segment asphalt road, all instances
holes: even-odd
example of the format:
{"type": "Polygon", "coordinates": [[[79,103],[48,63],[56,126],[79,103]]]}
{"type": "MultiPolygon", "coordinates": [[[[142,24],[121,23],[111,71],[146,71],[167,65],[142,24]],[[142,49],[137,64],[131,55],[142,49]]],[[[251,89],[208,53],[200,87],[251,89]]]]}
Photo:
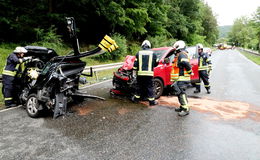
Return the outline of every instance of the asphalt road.
{"type": "MultiPolygon", "coordinates": [[[[203,88],[201,93],[195,96],[199,98],[189,98],[192,109],[191,114],[186,117],[178,117],[174,111],[174,107],[179,106],[176,97],[169,97],[165,96],[159,99],[160,105],[155,107],[148,107],[145,103],[135,104],[124,98],[110,98],[108,92],[111,87],[111,82],[100,84],[86,90],[91,93],[107,98],[107,101],[87,100],[82,104],[71,108],[75,113],[53,120],[50,116],[46,115],[42,118],[35,119],[29,118],[24,110],[20,108],[4,111],[0,111],[0,160],[19,159],[86,159],[90,160],[95,159],[116,159],[120,160],[127,159],[143,159],[156,160],[160,159],[167,160],[177,159],[212,160],[218,159],[227,160],[242,160],[246,159],[255,160],[260,160],[260,84],[258,83],[260,78],[260,67],[248,60],[238,52],[234,50],[228,51],[217,51],[212,54],[212,61],[214,66],[211,77],[212,94],[208,95],[203,88]]],[[[189,88],[188,93],[192,97],[194,88],[189,88]]]]}

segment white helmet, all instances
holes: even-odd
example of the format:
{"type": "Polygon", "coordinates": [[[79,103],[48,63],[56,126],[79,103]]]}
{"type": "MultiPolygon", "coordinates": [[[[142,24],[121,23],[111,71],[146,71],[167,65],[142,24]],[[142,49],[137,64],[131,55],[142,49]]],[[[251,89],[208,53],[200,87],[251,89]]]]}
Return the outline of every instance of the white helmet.
{"type": "Polygon", "coordinates": [[[12,52],[17,53],[27,53],[28,51],[23,47],[16,47],[14,51],[12,52]]]}
{"type": "Polygon", "coordinates": [[[151,48],[151,44],[148,40],[144,40],[141,46],[143,48],[151,48]]]}
{"type": "Polygon", "coordinates": [[[197,49],[203,49],[203,45],[200,43],[198,44],[197,45],[197,49]]]}
{"type": "Polygon", "coordinates": [[[174,47],[176,51],[177,50],[185,49],[186,45],[184,41],[180,40],[178,41],[176,41],[173,46],[173,49],[174,47]]]}

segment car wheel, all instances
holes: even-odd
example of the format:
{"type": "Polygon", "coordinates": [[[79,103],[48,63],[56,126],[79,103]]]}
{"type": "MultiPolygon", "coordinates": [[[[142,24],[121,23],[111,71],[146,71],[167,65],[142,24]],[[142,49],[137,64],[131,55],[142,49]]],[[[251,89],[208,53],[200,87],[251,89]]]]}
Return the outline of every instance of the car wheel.
{"type": "Polygon", "coordinates": [[[164,88],[163,83],[160,79],[156,78],[154,80],[154,87],[155,99],[157,99],[162,95],[164,88]]]}
{"type": "Polygon", "coordinates": [[[39,104],[36,94],[32,94],[27,98],[26,105],[26,110],[28,115],[33,118],[37,118],[39,116],[40,112],[39,108],[39,104]]]}

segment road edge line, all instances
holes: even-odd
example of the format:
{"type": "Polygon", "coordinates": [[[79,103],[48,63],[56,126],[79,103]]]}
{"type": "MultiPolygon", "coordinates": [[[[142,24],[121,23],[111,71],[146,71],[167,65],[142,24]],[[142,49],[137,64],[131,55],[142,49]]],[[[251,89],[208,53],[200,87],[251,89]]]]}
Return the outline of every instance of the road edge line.
{"type": "Polygon", "coordinates": [[[93,83],[95,84],[85,86],[79,89],[84,89],[92,87],[96,85],[97,85],[111,81],[113,80],[111,79],[107,80],[97,83],[93,83]]]}
{"type": "Polygon", "coordinates": [[[22,107],[22,105],[19,105],[19,106],[5,109],[1,110],[0,109],[0,113],[3,112],[15,109],[22,107]]]}

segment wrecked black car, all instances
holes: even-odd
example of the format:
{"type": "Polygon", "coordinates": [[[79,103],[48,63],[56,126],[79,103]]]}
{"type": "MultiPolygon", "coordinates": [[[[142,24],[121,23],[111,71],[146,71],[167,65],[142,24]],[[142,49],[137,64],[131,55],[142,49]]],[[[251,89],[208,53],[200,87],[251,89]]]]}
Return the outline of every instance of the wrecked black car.
{"type": "Polygon", "coordinates": [[[25,68],[21,76],[19,94],[18,98],[21,104],[24,105],[27,112],[29,116],[34,118],[39,117],[41,112],[44,110],[49,110],[53,112],[53,117],[56,118],[60,116],[65,114],[67,110],[67,105],[69,101],[82,101],[85,97],[92,98],[103,99],[102,97],[94,96],[79,92],[79,83],[85,83],[86,81],[84,76],[92,76],[92,68],[89,75],[83,74],[86,63],[80,60],[80,58],[92,55],[102,54],[106,51],[110,52],[118,48],[117,44],[109,36],[105,36],[98,46],[98,47],[90,51],[82,52],[79,51],[79,43],[76,35],[76,31],[75,22],[73,17],[69,17],[67,20],[67,25],[73,44],[73,53],[66,56],[58,56],[56,52],[52,49],[47,48],[43,47],[33,46],[28,46],[24,47],[28,50],[28,54],[25,56],[32,56],[33,58],[31,61],[25,64],[25,68]]]}

